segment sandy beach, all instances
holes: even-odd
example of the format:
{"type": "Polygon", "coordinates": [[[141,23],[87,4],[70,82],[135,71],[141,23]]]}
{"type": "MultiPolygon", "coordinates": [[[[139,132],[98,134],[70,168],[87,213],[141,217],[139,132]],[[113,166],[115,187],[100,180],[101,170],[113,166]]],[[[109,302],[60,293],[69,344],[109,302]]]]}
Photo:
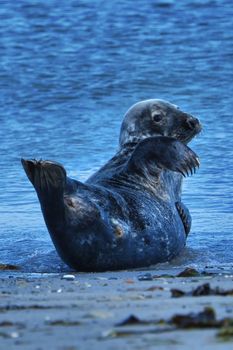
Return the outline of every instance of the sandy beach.
{"type": "Polygon", "coordinates": [[[70,350],[85,349],[163,349],[232,349],[233,343],[233,272],[224,270],[219,273],[208,271],[185,273],[181,274],[181,270],[143,270],[86,274],[82,273],[76,273],[69,276],[62,274],[25,274],[18,272],[2,271],[0,285],[0,349],[33,349],[37,350],[48,349],[70,350]]]}

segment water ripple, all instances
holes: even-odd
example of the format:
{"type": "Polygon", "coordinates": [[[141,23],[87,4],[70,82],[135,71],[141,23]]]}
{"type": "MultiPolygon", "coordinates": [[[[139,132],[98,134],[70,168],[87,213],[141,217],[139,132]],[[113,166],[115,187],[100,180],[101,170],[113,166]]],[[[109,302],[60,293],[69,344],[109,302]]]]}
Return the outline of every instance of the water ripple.
{"type": "Polygon", "coordinates": [[[191,145],[200,156],[202,164],[199,174],[184,181],[184,199],[193,214],[193,232],[188,241],[189,246],[200,252],[185,261],[201,263],[203,256],[217,264],[232,261],[232,208],[233,140],[232,95],[229,90],[233,79],[232,59],[233,55],[233,9],[231,0],[215,1],[206,0],[184,1],[165,0],[132,2],[128,0],[110,1],[71,0],[66,2],[27,0],[15,2],[5,1],[0,4],[0,47],[1,51],[0,72],[0,161],[1,175],[0,212],[1,234],[0,241],[4,247],[0,260],[11,260],[11,256],[16,256],[14,261],[26,266],[29,259],[32,269],[54,269],[57,264],[45,258],[52,246],[43,221],[36,195],[26,178],[20,163],[20,157],[33,157],[54,159],[63,163],[70,175],[83,180],[113,155],[117,147],[121,118],[130,105],[142,99],[157,97],[172,101],[201,119],[204,131],[191,145]],[[44,237],[44,244],[38,243],[39,237],[44,237]],[[45,265],[41,263],[44,257],[45,265]]]}

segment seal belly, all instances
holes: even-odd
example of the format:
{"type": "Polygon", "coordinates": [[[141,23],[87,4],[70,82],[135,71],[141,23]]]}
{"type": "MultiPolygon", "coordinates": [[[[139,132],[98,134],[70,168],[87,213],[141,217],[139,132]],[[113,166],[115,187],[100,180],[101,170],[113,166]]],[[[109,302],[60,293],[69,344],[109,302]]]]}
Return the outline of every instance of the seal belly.
{"type": "MultiPolygon", "coordinates": [[[[168,201],[165,201],[159,198],[155,198],[152,200],[147,194],[137,193],[137,195],[131,197],[128,193],[127,196],[128,206],[130,209],[129,222],[131,222],[130,239],[130,251],[132,252],[130,265],[145,266],[160,262],[164,262],[169,260],[180,253],[184,247],[186,242],[186,237],[183,225],[176,209],[175,205],[168,201]]],[[[129,252],[125,252],[125,254],[129,260],[129,252]]]]}
{"type": "MultiPolygon", "coordinates": [[[[77,221],[77,208],[69,208],[66,214],[67,218],[66,233],[68,242],[71,242],[69,252],[66,257],[66,248],[62,256],[67,264],[80,271],[99,271],[148,266],[160,262],[168,261],[179,253],[185,245],[185,235],[183,226],[175,207],[173,209],[169,204],[162,201],[153,201],[145,195],[135,197],[127,193],[126,198],[114,192],[109,192],[106,198],[106,190],[101,196],[101,189],[95,189],[93,186],[91,195],[92,203],[86,202],[82,204],[84,216],[80,215],[77,221]],[[103,206],[102,196],[105,196],[105,202],[103,206]],[[90,212],[92,207],[92,215],[90,212]],[[86,205],[88,210],[85,209],[86,205]]],[[[80,207],[81,199],[86,197],[77,193],[73,196],[80,207]]]]}

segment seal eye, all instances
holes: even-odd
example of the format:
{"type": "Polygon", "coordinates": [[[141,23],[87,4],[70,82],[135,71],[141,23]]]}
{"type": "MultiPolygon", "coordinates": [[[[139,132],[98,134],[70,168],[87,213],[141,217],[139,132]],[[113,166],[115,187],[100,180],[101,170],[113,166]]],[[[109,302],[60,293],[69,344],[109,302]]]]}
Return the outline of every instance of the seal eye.
{"type": "Polygon", "coordinates": [[[160,122],[161,121],[163,116],[159,113],[154,113],[152,116],[152,120],[157,123],[158,122],[160,122]]]}

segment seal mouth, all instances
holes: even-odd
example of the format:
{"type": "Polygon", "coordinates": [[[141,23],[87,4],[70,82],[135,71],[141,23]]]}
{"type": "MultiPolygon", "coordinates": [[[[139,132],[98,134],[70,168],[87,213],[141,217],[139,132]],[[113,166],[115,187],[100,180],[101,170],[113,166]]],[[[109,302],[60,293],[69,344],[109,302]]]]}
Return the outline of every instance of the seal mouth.
{"type": "Polygon", "coordinates": [[[192,116],[188,116],[182,123],[179,128],[178,128],[173,132],[171,136],[182,142],[186,144],[189,142],[202,131],[202,126],[199,120],[196,118],[192,116]]]}

